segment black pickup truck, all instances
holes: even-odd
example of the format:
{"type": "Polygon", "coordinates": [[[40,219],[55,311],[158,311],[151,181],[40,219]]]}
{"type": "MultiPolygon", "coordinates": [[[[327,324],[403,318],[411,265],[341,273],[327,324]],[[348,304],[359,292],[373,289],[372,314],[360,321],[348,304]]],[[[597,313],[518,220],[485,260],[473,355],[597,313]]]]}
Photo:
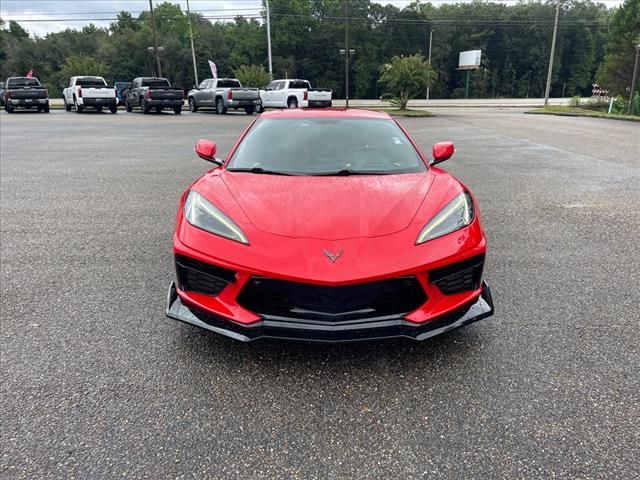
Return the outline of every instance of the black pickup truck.
{"type": "Polygon", "coordinates": [[[16,108],[24,108],[28,109],[35,108],[40,112],[49,113],[50,110],[48,92],[46,88],[42,86],[37,78],[33,77],[9,77],[5,82],[3,95],[3,101],[5,109],[8,113],[12,113],[16,108]]]}
{"type": "Polygon", "coordinates": [[[146,77],[140,77],[133,80],[130,87],[125,93],[125,105],[127,112],[131,112],[134,107],[140,107],[144,114],[149,113],[152,109],[159,113],[165,108],[173,109],[175,114],[181,114],[184,98],[184,93],[182,89],[178,89],[172,88],[170,83],[166,78],[146,77]]]}

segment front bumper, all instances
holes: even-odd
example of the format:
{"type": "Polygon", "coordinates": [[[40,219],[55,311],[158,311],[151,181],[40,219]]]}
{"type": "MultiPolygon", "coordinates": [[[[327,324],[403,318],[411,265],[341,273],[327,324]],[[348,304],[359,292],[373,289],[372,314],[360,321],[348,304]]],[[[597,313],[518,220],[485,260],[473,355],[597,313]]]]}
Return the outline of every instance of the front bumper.
{"type": "Polygon", "coordinates": [[[291,340],[325,342],[346,342],[398,337],[404,337],[419,341],[447,332],[493,315],[494,309],[489,286],[483,281],[481,295],[470,303],[454,311],[420,324],[409,322],[401,316],[374,320],[364,319],[332,324],[312,320],[306,321],[282,321],[262,317],[260,321],[247,325],[242,325],[224,318],[187,307],[179,297],[173,281],[169,288],[167,300],[166,315],[170,318],[194,325],[240,341],[247,342],[262,338],[271,338],[291,340]]]}

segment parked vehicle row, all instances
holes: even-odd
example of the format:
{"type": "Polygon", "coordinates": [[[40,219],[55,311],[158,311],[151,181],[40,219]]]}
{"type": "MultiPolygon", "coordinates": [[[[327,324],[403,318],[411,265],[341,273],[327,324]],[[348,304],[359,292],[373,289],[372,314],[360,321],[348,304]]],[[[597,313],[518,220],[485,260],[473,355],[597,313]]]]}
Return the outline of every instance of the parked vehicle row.
{"type": "Polygon", "coordinates": [[[86,107],[91,107],[101,112],[103,108],[109,108],[112,114],[117,112],[117,99],[114,87],[109,87],[103,77],[93,76],[83,76],[81,77],[71,77],[68,85],[63,91],[63,102],[66,111],[70,111],[73,107],[77,113],[83,112],[86,107]]]}
{"type": "MultiPolygon", "coordinates": [[[[201,109],[213,109],[219,114],[224,114],[231,109],[236,111],[241,109],[250,115],[268,108],[323,108],[332,106],[332,91],[328,89],[313,89],[308,80],[294,79],[284,79],[271,81],[264,89],[245,88],[237,78],[213,78],[202,81],[199,86],[189,91],[186,96],[190,111],[194,113],[201,109]]],[[[172,87],[168,79],[155,77],[139,77],[130,82],[116,82],[113,87],[109,86],[102,76],[73,76],[63,91],[63,103],[66,111],[73,110],[81,114],[87,107],[100,111],[106,107],[113,113],[117,113],[118,105],[124,105],[128,113],[135,108],[139,108],[145,114],[170,109],[176,114],[181,114],[185,97],[182,89],[172,87]]],[[[9,114],[17,107],[31,108],[37,107],[39,111],[49,112],[49,100],[47,91],[35,77],[9,77],[0,90],[0,100],[9,114]]]]}
{"type": "Polygon", "coordinates": [[[298,79],[282,79],[275,80],[268,84],[265,89],[260,91],[261,106],[261,110],[268,108],[326,108],[332,106],[332,91],[329,89],[313,89],[309,81],[298,79]]]}
{"type": "Polygon", "coordinates": [[[1,97],[5,109],[8,113],[12,113],[16,108],[23,108],[28,109],[35,108],[40,112],[49,113],[50,109],[48,92],[46,88],[42,86],[37,78],[33,77],[9,77],[4,84],[4,89],[2,90],[1,97]]]}
{"type": "Polygon", "coordinates": [[[159,113],[166,108],[172,109],[176,115],[181,113],[184,100],[184,94],[182,89],[173,88],[168,79],[164,78],[150,77],[140,77],[133,80],[129,89],[124,92],[124,101],[127,112],[131,112],[135,107],[139,107],[144,115],[149,113],[152,109],[159,113]]]}
{"type": "Polygon", "coordinates": [[[247,114],[253,114],[259,106],[260,102],[260,94],[258,88],[244,88],[238,79],[226,78],[218,79],[206,79],[197,87],[188,92],[188,98],[189,108],[191,112],[196,112],[200,109],[207,108],[214,108],[218,114],[225,114],[230,108],[236,110],[243,108],[247,114]]]}

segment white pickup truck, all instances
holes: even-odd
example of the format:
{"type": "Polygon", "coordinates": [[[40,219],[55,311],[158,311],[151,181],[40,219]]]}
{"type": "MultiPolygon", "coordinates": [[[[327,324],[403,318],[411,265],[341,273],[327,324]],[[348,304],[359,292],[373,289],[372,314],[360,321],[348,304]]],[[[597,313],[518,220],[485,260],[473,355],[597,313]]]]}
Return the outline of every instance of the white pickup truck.
{"type": "Polygon", "coordinates": [[[329,89],[315,89],[311,88],[310,82],[306,80],[296,79],[281,79],[272,81],[262,90],[260,90],[261,110],[268,108],[311,108],[332,107],[332,91],[329,89]]]}
{"type": "Polygon", "coordinates": [[[117,98],[115,88],[108,86],[104,78],[96,76],[77,76],[71,78],[68,85],[63,91],[63,100],[66,111],[71,111],[72,106],[78,114],[83,112],[86,107],[92,107],[99,111],[103,108],[108,108],[113,113],[117,113],[117,98]]]}

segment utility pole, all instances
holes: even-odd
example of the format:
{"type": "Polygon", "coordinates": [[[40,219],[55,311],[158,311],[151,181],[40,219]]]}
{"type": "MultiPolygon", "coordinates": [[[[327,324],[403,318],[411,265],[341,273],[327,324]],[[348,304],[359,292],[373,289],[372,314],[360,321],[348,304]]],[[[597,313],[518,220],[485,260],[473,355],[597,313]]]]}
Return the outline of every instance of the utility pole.
{"type": "Polygon", "coordinates": [[[349,108],[349,55],[350,57],[348,30],[348,0],[343,0],[344,7],[345,23],[345,90],[346,108],[349,108]]]}
{"type": "Polygon", "coordinates": [[[193,64],[194,73],[195,81],[195,86],[199,86],[196,58],[194,44],[193,32],[192,29],[190,13],[189,0],[186,0],[187,8],[187,15],[189,30],[191,47],[193,64]]]}
{"type": "Polygon", "coordinates": [[[154,53],[156,60],[158,77],[162,77],[161,65],[158,47],[157,40],[157,36],[155,18],[153,8],[153,4],[152,0],[149,0],[150,12],[151,16],[153,33],[154,45],[154,53]]]}
{"type": "Polygon", "coordinates": [[[548,104],[551,84],[553,65],[554,59],[556,38],[557,32],[558,22],[559,16],[560,0],[558,0],[556,8],[555,18],[550,56],[548,72],[546,87],[545,92],[545,96],[544,105],[547,106],[548,104]]]}
{"type": "Polygon", "coordinates": [[[635,90],[637,74],[638,66],[640,51],[640,44],[635,46],[636,54],[634,68],[631,87],[629,103],[628,108],[628,113],[631,114],[632,112],[633,99],[635,90]]]}
{"type": "Polygon", "coordinates": [[[428,59],[429,68],[428,77],[428,83],[426,93],[426,100],[429,100],[430,96],[431,71],[431,63],[432,43],[433,31],[431,28],[429,38],[428,59]]]}
{"type": "Polygon", "coordinates": [[[267,34],[268,60],[268,68],[270,80],[273,80],[272,63],[271,39],[270,20],[270,9],[269,0],[265,0],[266,8],[266,12],[267,34]]]}

